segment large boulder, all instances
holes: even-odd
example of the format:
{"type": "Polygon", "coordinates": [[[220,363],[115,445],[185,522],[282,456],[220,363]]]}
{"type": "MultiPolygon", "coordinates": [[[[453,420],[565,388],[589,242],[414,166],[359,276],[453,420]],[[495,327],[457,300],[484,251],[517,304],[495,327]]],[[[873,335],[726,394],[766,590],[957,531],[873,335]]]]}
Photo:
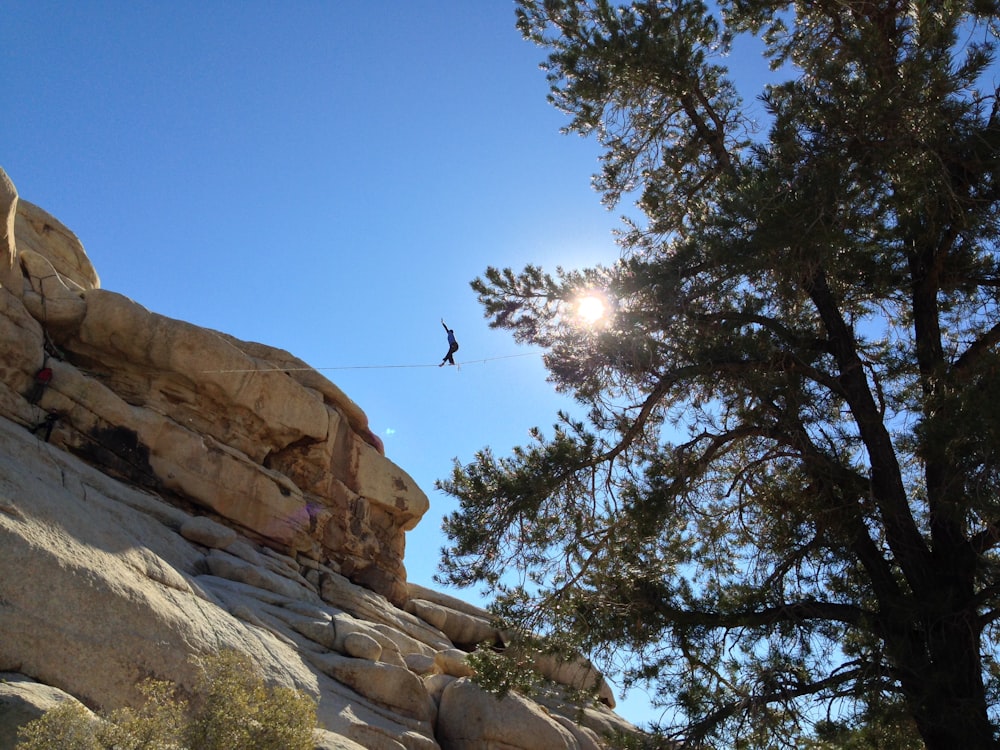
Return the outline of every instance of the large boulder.
{"type": "Polygon", "coordinates": [[[515,693],[510,693],[500,700],[484,691],[468,678],[460,678],[448,684],[444,689],[440,699],[440,719],[438,729],[438,740],[443,750],[481,750],[485,748],[502,748],[506,750],[580,750],[585,747],[590,750],[598,745],[581,745],[576,736],[537,704],[515,693]]]}
{"type": "Polygon", "coordinates": [[[32,252],[45,258],[54,272],[58,274],[67,287],[82,291],[97,289],[100,285],[99,277],[77,236],[57,219],[41,208],[21,198],[17,204],[15,227],[17,254],[32,252]]]}
{"type": "Polygon", "coordinates": [[[408,599],[403,561],[406,532],[414,527],[430,506],[426,495],[406,472],[385,457],[380,441],[372,434],[363,411],[332,383],[289,353],[156,314],[122,295],[101,289],[99,278],[77,237],[47,212],[19,198],[9,178],[0,169],[0,331],[9,345],[0,357],[0,414],[31,428],[43,428],[46,441],[73,452],[114,475],[154,491],[170,493],[288,551],[304,552],[401,605],[408,599]],[[49,379],[35,382],[44,369],[49,379]]]}
{"type": "MultiPolygon", "coordinates": [[[[292,568],[295,558],[282,559],[241,539],[229,543],[225,552],[190,541],[179,530],[191,526],[191,516],[144,491],[131,488],[44,442],[6,420],[0,419],[0,633],[0,670],[16,671],[61,689],[90,705],[106,708],[136,704],[141,698],[136,686],[145,677],[168,679],[191,691],[196,675],[191,657],[229,647],[250,655],[268,681],[302,690],[317,699],[322,727],[371,749],[435,748],[432,719],[437,710],[418,677],[406,670],[328,651],[334,642],[319,643],[305,638],[274,613],[308,609],[329,620],[344,610],[323,600],[292,568]]],[[[386,622],[394,619],[392,603],[381,597],[386,622]]],[[[346,602],[372,595],[354,589],[346,602]]],[[[344,580],[335,591],[357,588],[344,580]]]]}
{"type": "Polygon", "coordinates": [[[19,345],[0,364],[12,371],[3,380],[26,397],[35,374],[45,365],[52,374],[51,382],[30,401],[37,409],[28,409],[15,398],[0,398],[0,413],[24,423],[53,420],[47,439],[113,474],[150,489],[172,493],[288,550],[306,552],[320,563],[332,563],[346,575],[402,604],[407,599],[403,561],[406,531],[413,528],[430,506],[426,496],[407,473],[384,456],[363,412],[335,386],[287,353],[159,315],[119,294],[99,289],[99,280],[76,237],[47,213],[17,198],[11,187],[3,196],[17,208],[13,248],[7,257],[16,257],[23,282],[0,301],[1,324],[19,345]]]}
{"type": "Polygon", "coordinates": [[[406,606],[407,610],[441,630],[454,643],[473,648],[480,643],[496,644],[503,641],[500,632],[492,627],[489,619],[457,611],[446,606],[421,599],[410,599],[406,606]]]}

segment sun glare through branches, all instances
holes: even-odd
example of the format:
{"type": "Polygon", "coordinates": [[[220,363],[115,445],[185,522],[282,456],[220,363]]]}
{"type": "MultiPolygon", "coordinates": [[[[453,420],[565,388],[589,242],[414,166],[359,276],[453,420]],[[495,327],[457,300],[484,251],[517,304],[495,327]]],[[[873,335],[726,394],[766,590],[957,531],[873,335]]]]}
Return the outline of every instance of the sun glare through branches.
{"type": "Polygon", "coordinates": [[[608,304],[600,295],[593,293],[586,293],[577,298],[575,302],[575,313],[580,322],[586,325],[591,326],[598,324],[606,318],[608,313],[608,304]]]}

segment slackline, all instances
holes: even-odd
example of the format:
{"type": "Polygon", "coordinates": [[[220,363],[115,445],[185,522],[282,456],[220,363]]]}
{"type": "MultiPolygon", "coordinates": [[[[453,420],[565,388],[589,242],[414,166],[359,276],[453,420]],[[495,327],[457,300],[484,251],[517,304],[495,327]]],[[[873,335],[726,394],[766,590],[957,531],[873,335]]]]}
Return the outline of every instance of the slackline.
{"type": "MultiPolygon", "coordinates": [[[[274,372],[321,371],[374,369],[406,369],[440,367],[440,364],[433,363],[431,364],[394,364],[372,365],[334,366],[324,367],[266,368],[203,370],[202,373],[241,373],[274,372]]],[[[467,360],[456,363],[456,366],[482,364],[493,361],[530,356],[542,353],[535,351],[523,353],[472,360],[467,360]]]]}

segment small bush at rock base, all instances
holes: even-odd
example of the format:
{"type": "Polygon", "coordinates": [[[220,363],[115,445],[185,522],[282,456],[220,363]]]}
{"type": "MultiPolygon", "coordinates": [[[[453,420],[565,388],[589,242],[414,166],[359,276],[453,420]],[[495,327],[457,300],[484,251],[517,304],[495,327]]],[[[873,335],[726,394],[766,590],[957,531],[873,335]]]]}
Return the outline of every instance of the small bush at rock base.
{"type": "Polygon", "coordinates": [[[174,686],[166,681],[146,680],[140,687],[146,699],[140,709],[125,708],[98,715],[92,713],[79,703],[65,703],[19,729],[18,750],[227,750],[312,750],[316,714],[313,700],[295,689],[266,686],[248,656],[232,650],[200,659],[201,674],[196,684],[195,709],[175,696],[174,686]]]}

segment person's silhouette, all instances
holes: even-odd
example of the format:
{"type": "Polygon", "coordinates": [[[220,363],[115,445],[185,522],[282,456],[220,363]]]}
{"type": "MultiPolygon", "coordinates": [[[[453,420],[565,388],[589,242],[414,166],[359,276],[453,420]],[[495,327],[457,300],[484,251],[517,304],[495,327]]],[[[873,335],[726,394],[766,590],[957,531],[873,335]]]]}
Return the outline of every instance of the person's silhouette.
{"type": "Polygon", "coordinates": [[[446,331],[449,345],[448,351],[439,366],[443,366],[446,362],[451,365],[456,365],[452,355],[459,350],[459,345],[455,337],[453,330],[448,328],[443,319],[441,321],[442,325],[446,331]]]}

